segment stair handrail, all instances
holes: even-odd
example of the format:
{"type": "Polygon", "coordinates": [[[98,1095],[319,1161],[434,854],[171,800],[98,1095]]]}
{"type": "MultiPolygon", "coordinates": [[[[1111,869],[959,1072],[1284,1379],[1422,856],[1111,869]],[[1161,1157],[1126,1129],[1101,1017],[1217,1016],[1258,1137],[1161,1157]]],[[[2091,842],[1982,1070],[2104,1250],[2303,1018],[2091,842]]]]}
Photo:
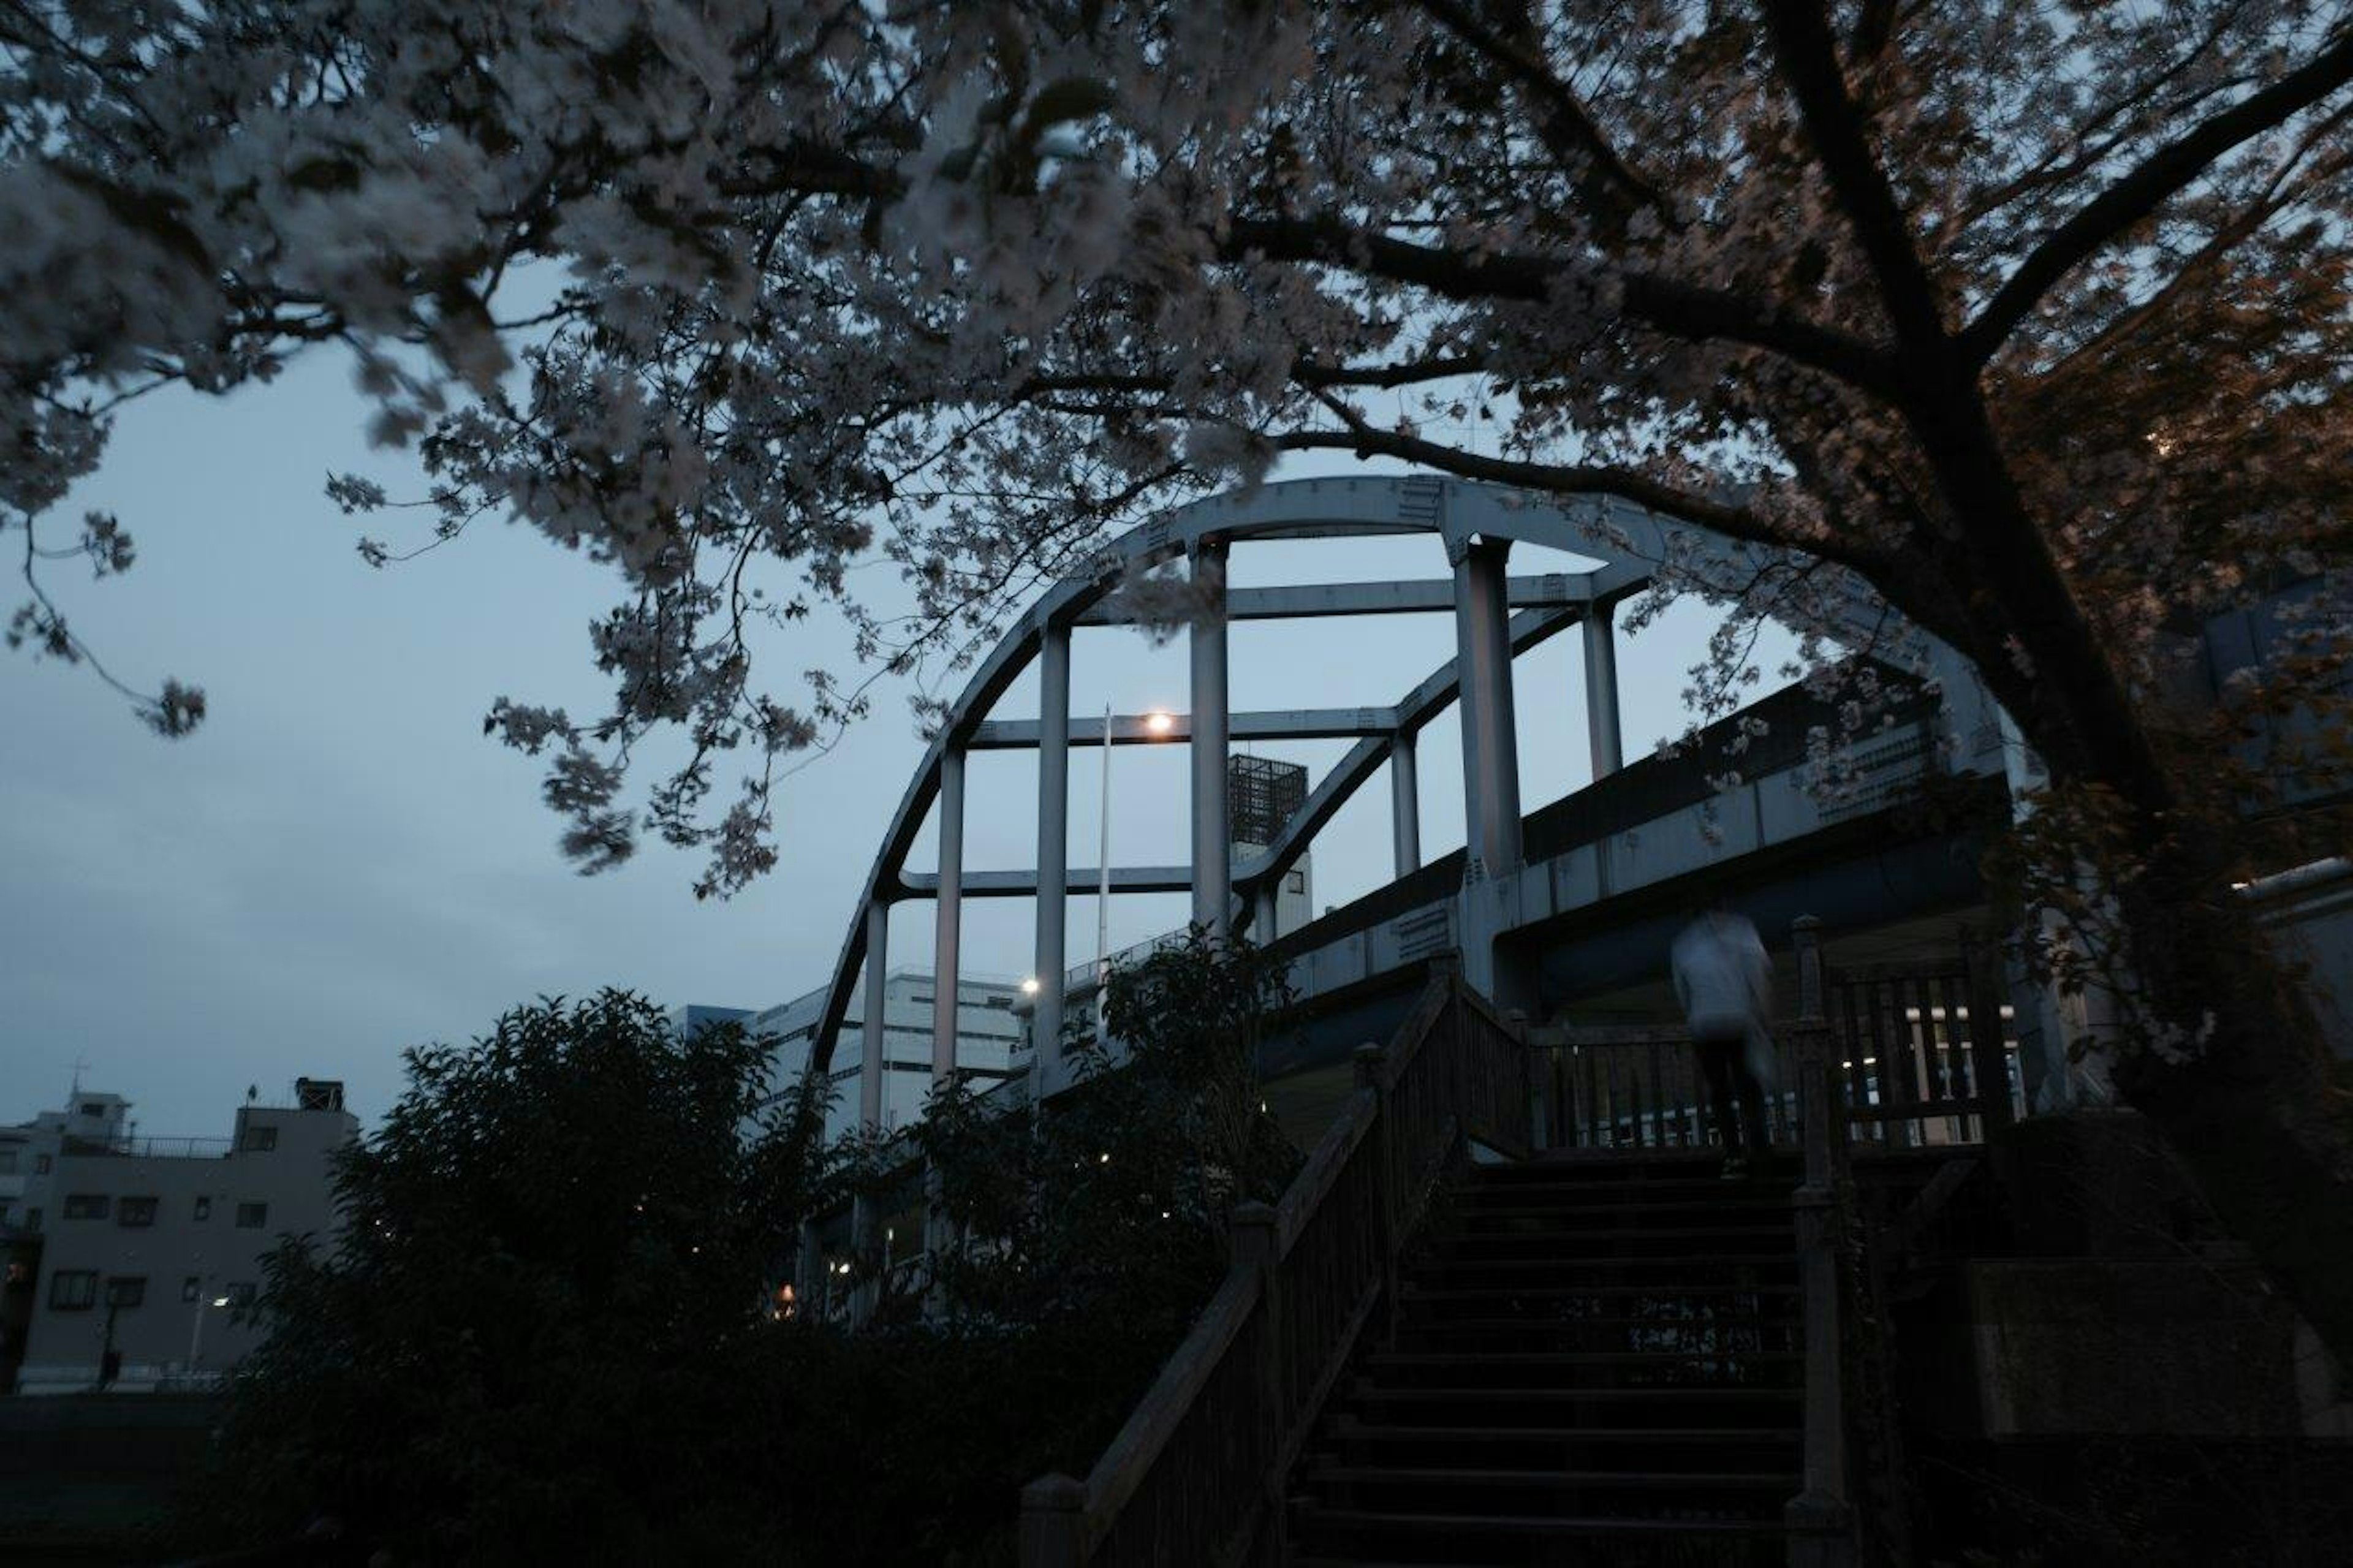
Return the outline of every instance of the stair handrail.
{"type": "Polygon", "coordinates": [[[1356,1088],[1276,1205],[1242,1204],[1233,1213],[1230,1267],[1210,1301],[1084,1480],[1056,1473],[1023,1489],[1018,1554],[1022,1568],[1076,1568],[1095,1559],[1181,1565],[1241,1562],[1283,1528],[1281,1489],[1358,1337],[1384,1302],[1395,1304],[1398,1258],[1447,1163],[1469,1138],[1519,1155],[1530,1149],[1525,1048],[1517,1032],[1448,964],[1438,967],[1388,1047],[1361,1047],[1356,1057],[1356,1088]]]}
{"type": "Polygon", "coordinates": [[[1799,1078],[1804,1175],[1792,1198],[1799,1247],[1804,1343],[1802,1490],[1785,1504],[1784,1520],[1792,1531],[1788,1556],[1792,1568],[1839,1568],[1854,1561],[1853,1512],[1849,1495],[1845,1396],[1847,1373],[1841,1262],[1847,1142],[1844,1111],[1833,1091],[1831,1036],[1824,1012],[1819,919],[1805,915],[1792,924],[1799,960],[1800,996],[1793,1043],[1799,1078]]]}

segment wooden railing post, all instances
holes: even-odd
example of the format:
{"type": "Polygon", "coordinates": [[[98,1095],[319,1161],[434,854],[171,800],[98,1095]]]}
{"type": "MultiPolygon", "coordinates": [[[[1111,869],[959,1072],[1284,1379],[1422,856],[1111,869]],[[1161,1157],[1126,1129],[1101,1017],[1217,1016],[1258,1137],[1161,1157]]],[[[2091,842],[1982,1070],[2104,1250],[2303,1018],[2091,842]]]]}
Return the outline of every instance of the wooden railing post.
{"type": "Polygon", "coordinates": [[[1064,1474],[1055,1473],[1029,1483],[1022,1491],[1018,1545],[1018,1568],[1082,1568],[1088,1554],[1085,1535],[1085,1484],[1064,1474]]]}
{"type": "Polygon", "coordinates": [[[1268,1543],[1273,1560],[1281,1560],[1284,1522],[1282,1491],[1283,1478],[1276,1473],[1275,1457],[1282,1451],[1289,1420],[1283,1329],[1287,1321],[1279,1267],[1279,1215],[1273,1206],[1251,1200],[1236,1205],[1231,1212],[1229,1236],[1233,1268],[1256,1270],[1260,1284],[1257,1358],[1254,1380],[1258,1419],[1251,1424],[1253,1460],[1262,1480],[1264,1514],[1261,1540],[1268,1543]]]}
{"type": "Polygon", "coordinates": [[[1987,1144],[1994,1145],[2015,1121],[2010,1096],[2007,1043],[2002,1011],[2006,984],[2000,942],[1965,933],[1964,954],[1968,967],[1970,1070],[1980,1109],[1980,1136],[1987,1144]]]}
{"type": "Polygon", "coordinates": [[[1384,1074],[1385,1054],[1381,1047],[1369,1043],[1358,1046],[1353,1056],[1355,1086],[1376,1096],[1376,1113],[1369,1135],[1374,1144],[1372,1154],[1376,1162],[1377,1195],[1373,1216],[1374,1237],[1382,1268],[1382,1301],[1379,1310],[1379,1334],[1382,1344],[1392,1346],[1399,1313],[1397,1226],[1404,1204],[1394,1150],[1396,1131],[1390,1111],[1391,1091],[1384,1074]]]}
{"type": "Polygon", "coordinates": [[[1830,1568],[1852,1562],[1852,1510],[1848,1500],[1845,1416],[1845,1384],[1839,1212],[1846,1131],[1831,1079],[1831,1040],[1821,1010],[1823,994],[1817,918],[1806,916],[1793,923],[1793,936],[1799,961],[1799,1011],[1795,1028],[1805,1168],[1803,1182],[1793,1196],[1799,1258],[1804,1333],[1803,1490],[1785,1505],[1785,1520],[1797,1531],[1790,1539],[1788,1559],[1794,1568],[1830,1568]]]}
{"type": "Polygon", "coordinates": [[[822,1294],[825,1285],[821,1243],[818,1226],[814,1219],[803,1219],[798,1226],[798,1244],[794,1270],[797,1312],[808,1321],[822,1321],[825,1316],[822,1294]]]}
{"type": "Polygon", "coordinates": [[[948,1224],[944,1211],[942,1173],[935,1164],[926,1161],[923,1180],[923,1239],[925,1260],[924,1319],[931,1322],[943,1322],[947,1316],[948,1300],[943,1278],[944,1259],[955,1247],[954,1227],[948,1224]]]}
{"type": "Polygon", "coordinates": [[[853,1330],[868,1327],[880,1309],[887,1267],[887,1250],[878,1245],[881,1228],[878,1199],[862,1191],[853,1196],[851,1215],[851,1248],[856,1272],[850,1300],[850,1320],[853,1330]]]}

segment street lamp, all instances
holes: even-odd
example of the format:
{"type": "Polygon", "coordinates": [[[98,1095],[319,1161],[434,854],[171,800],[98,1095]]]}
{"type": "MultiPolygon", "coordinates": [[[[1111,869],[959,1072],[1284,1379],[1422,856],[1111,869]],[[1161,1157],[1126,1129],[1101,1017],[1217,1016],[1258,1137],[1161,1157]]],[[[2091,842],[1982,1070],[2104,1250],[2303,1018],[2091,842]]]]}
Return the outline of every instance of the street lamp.
{"type": "MultiPolygon", "coordinates": [[[[1103,718],[1099,819],[1100,836],[1098,868],[1098,942],[1096,977],[1099,993],[1107,983],[1107,945],[1111,868],[1110,825],[1111,767],[1114,715],[1107,701],[1103,718]]],[[[1174,733],[1176,717],[1166,709],[1153,709],[1143,714],[1143,728],[1148,736],[1164,740],[1174,733]]]]}

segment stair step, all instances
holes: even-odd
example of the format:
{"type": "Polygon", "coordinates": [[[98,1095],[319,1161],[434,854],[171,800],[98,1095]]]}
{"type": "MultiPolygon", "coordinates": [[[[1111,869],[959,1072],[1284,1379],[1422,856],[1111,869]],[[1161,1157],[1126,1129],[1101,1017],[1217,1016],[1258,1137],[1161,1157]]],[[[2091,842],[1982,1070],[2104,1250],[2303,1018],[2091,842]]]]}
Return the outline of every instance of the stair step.
{"type": "Polygon", "coordinates": [[[1577,1444],[1647,1445],[1672,1447],[1796,1446],[1802,1441],[1802,1427],[1665,1427],[1432,1426],[1398,1426],[1366,1423],[1354,1415],[1341,1414],[1332,1423],[1333,1435],[1341,1441],[1392,1442],[1534,1443],[1542,1441],[1577,1444]]]}
{"type": "Polygon", "coordinates": [[[1436,1318],[1409,1321],[1399,1326],[1399,1334],[1422,1332],[1471,1335],[1485,1332],[1514,1334],[1552,1330],[1588,1330],[1604,1333],[1643,1331],[1759,1333],[1799,1330],[1804,1321],[1799,1315],[1725,1314],[1683,1316],[1584,1315],[1552,1318],[1509,1317],[1489,1318],[1436,1318]]]}
{"type": "Polygon", "coordinates": [[[1793,1403],[1800,1397],[1800,1389],[1760,1388],[1708,1389],[1701,1388],[1518,1388],[1449,1387],[1398,1389],[1377,1386],[1361,1379],[1354,1385],[1358,1395],[1381,1402],[1406,1402],[1470,1397],[1503,1404],[1602,1402],[1629,1400],[1657,1401],[1680,1400],[1793,1403]]]}
{"type": "Polygon", "coordinates": [[[1440,1467],[1353,1466],[1320,1459],[1307,1472],[1310,1480],[1373,1485],[1440,1483],[1472,1486],[1501,1486],[1556,1489],[1738,1489],[1794,1495],[1803,1484],[1799,1472],[1739,1471],[1736,1472],[1514,1469],[1440,1467]]]}
{"type": "Polygon", "coordinates": [[[1725,1274],[1791,1275],[1799,1261],[1793,1252],[1749,1255],[1670,1253],[1620,1258],[1585,1256],[1524,1258],[1423,1258],[1409,1266],[1406,1277],[1417,1283],[1438,1278],[1458,1286],[1521,1280],[1538,1281],[1578,1276],[1619,1276],[1621,1283],[1652,1285],[1655,1291],[1736,1288],[1741,1282],[1716,1278],[1725,1274]]]}
{"type": "Polygon", "coordinates": [[[1452,1259],[1499,1257],[1531,1252],[1573,1257],[1640,1257],[1702,1248],[1726,1255],[1747,1257],[1796,1252],[1794,1228],[1786,1224],[1776,1226],[1642,1227],[1458,1232],[1435,1237],[1424,1256],[1452,1259]]]}
{"type": "Polygon", "coordinates": [[[1412,1513],[1323,1508],[1309,1502],[1299,1509],[1296,1521],[1309,1531],[1319,1525],[1390,1532],[1408,1537],[1426,1533],[1446,1538],[1461,1535],[1545,1538],[1627,1536],[1671,1539],[1698,1536],[1741,1538],[1778,1537],[1789,1533],[1780,1520],[1743,1519],[1571,1518],[1540,1516],[1412,1513]]]}
{"type": "Polygon", "coordinates": [[[1621,1216],[1646,1224],[1665,1225],[1729,1216],[1789,1216],[1792,1212],[1788,1201],[1780,1197],[1730,1197],[1718,1193],[1712,1201],[1704,1196],[1672,1196],[1656,1201],[1591,1198],[1586,1201],[1535,1202],[1541,1194],[1467,1194],[1457,1209],[1457,1222],[1483,1224],[1528,1220],[1577,1220],[1589,1225],[1600,1219],[1621,1216]]]}
{"type": "MultiPolygon", "coordinates": [[[[1690,1352],[1676,1351],[1610,1352],[1514,1352],[1476,1350],[1429,1352],[1377,1352],[1365,1359],[1372,1366],[1440,1366],[1466,1364],[1531,1367],[1553,1365],[1641,1365],[1685,1363],[1696,1358],[1690,1352]]],[[[1801,1352],[1740,1352],[1736,1356],[1712,1358],[1794,1363],[1803,1360],[1801,1352]]]]}

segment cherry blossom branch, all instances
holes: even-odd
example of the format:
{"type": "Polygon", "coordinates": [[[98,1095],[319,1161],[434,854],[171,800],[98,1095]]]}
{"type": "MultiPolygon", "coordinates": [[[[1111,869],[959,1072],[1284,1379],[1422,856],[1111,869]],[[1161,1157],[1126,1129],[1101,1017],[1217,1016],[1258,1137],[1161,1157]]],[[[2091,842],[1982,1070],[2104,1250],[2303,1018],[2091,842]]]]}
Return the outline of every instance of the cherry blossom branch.
{"type": "Polygon", "coordinates": [[[2156,153],[2103,191],[2038,244],[1960,336],[1961,350],[1970,363],[1980,364],[1990,358],[2052,287],[2190,184],[2219,158],[2324,100],[2353,80],[2353,29],[2347,29],[2309,62],[2214,116],[2156,153]]]}
{"type": "MultiPolygon", "coordinates": [[[[1550,69],[1535,49],[1502,37],[1456,0],[1419,0],[1423,10],[1516,81],[1536,108],[1536,132],[1599,216],[1619,225],[1638,210],[1661,210],[1664,205],[1658,191],[1622,158],[1579,97],[1550,69]]],[[[1523,37],[1533,30],[1524,7],[1514,16],[1523,37]]]]}
{"type": "MultiPolygon", "coordinates": [[[[1227,258],[1315,262],[1423,289],[1450,299],[1550,303],[1560,287],[1595,271],[1588,264],[1500,253],[1480,255],[1406,242],[1326,214],[1310,216],[1269,218],[1237,217],[1230,222],[1222,250],[1227,258]]],[[[1629,271],[1616,276],[1623,309],[1644,324],[1676,338],[1732,342],[1766,350],[1837,377],[1865,392],[1886,397],[1894,389],[1894,365],[1882,351],[1848,332],[1735,295],[1645,273],[1629,271]]]]}
{"type": "Polygon", "coordinates": [[[1801,549],[1843,564],[1857,565],[1872,556],[1844,540],[1799,539],[1777,528],[1750,510],[1683,489],[1637,471],[1609,465],[1557,465],[1486,457],[1400,432],[1377,428],[1336,398],[1319,398],[1347,427],[1345,431],[1299,430],[1266,437],[1269,446],[1285,451],[1330,450],[1396,458],[1470,478],[1559,495],[1611,495],[1666,515],[1722,532],[1729,537],[1778,549],[1801,549]]]}

